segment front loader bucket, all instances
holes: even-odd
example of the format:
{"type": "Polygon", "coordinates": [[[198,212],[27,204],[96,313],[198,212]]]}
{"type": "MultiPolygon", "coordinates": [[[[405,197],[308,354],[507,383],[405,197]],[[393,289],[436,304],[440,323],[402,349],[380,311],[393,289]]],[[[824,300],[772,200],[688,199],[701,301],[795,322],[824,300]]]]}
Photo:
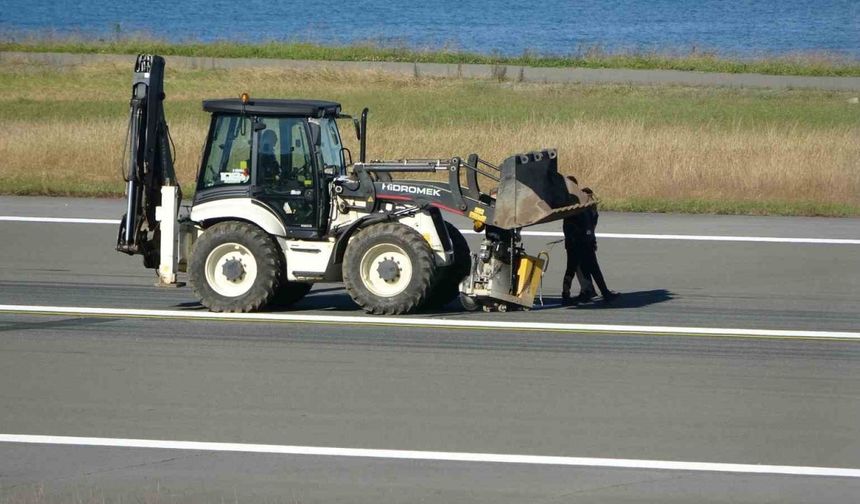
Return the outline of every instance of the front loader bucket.
{"type": "Polygon", "coordinates": [[[576,214],[597,203],[590,197],[581,191],[574,182],[559,174],[557,168],[557,154],[554,149],[550,149],[511,156],[504,161],[500,168],[500,180],[492,225],[505,229],[510,229],[563,219],[576,214]]]}

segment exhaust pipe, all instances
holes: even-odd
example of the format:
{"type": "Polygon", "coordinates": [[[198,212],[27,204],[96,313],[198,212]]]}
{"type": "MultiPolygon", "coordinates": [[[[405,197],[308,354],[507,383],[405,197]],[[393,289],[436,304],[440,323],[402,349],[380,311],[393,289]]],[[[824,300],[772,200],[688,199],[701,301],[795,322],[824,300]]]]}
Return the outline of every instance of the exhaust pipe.
{"type": "Polygon", "coordinates": [[[359,159],[361,163],[366,163],[366,147],[367,125],[367,115],[369,110],[366,106],[362,111],[361,115],[360,124],[361,135],[360,138],[360,150],[359,159]]]}

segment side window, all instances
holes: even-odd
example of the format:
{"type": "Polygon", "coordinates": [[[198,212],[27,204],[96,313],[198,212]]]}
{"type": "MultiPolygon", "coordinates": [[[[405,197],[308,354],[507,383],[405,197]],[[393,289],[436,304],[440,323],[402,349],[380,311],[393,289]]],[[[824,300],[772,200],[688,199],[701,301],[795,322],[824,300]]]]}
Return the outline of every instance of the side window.
{"type": "Polygon", "coordinates": [[[297,118],[260,117],[260,121],[266,125],[259,132],[257,155],[257,185],[264,189],[264,194],[271,199],[284,214],[284,223],[289,226],[314,227],[316,219],[316,194],[314,186],[313,168],[305,120],[297,118]]]}
{"type": "Polygon", "coordinates": [[[234,115],[218,115],[215,120],[215,124],[205,157],[203,167],[203,176],[200,181],[200,188],[206,188],[225,185],[247,185],[250,181],[251,155],[251,126],[248,118],[234,115]]]}
{"type": "Polygon", "coordinates": [[[335,167],[338,174],[343,173],[345,169],[341,143],[338,128],[335,120],[330,118],[324,118],[320,120],[321,136],[321,145],[324,167],[335,167]]]}
{"type": "Polygon", "coordinates": [[[279,192],[293,192],[297,195],[306,188],[313,187],[313,177],[311,157],[305,125],[303,120],[294,118],[261,118],[266,127],[260,131],[259,144],[257,155],[257,184],[279,192]]]}
{"type": "Polygon", "coordinates": [[[290,128],[292,167],[292,176],[304,184],[309,181],[311,186],[313,180],[312,167],[309,140],[303,122],[299,121],[294,121],[290,128]]]}

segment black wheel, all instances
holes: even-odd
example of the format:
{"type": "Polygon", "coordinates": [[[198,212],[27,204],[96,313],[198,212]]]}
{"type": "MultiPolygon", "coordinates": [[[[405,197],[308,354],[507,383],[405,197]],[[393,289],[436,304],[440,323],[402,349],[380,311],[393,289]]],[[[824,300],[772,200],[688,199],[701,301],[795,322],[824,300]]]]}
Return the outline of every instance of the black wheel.
{"type": "Polygon", "coordinates": [[[481,306],[476,299],[463,293],[459,293],[459,299],[460,303],[464,310],[472,312],[479,310],[481,306]]]}
{"type": "Polygon", "coordinates": [[[343,263],[343,277],[346,290],[357,304],[367,312],[377,314],[401,314],[413,312],[424,303],[434,282],[436,269],[432,250],[422,236],[411,228],[397,223],[383,223],[370,226],[360,231],[347,245],[343,263]]]}
{"type": "Polygon", "coordinates": [[[250,312],[258,310],[270,303],[280,286],[282,275],[282,256],[277,243],[263,230],[249,223],[232,221],[219,223],[207,229],[194,244],[188,268],[191,286],[203,305],[215,312],[250,312]]]}
{"type": "Polygon", "coordinates": [[[296,303],[306,296],[312,287],[312,284],[300,282],[286,281],[282,281],[280,286],[269,304],[271,308],[286,308],[296,303]]]}
{"type": "Polygon", "coordinates": [[[460,283],[471,271],[471,253],[467,241],[456,227],[448,222],[444,222],[452,242],[454,255],[452,264],[439,269],[436,284],[432,289],[425,304],[426,308],[435,309],[443,307],[458,297],[460,283]]]}

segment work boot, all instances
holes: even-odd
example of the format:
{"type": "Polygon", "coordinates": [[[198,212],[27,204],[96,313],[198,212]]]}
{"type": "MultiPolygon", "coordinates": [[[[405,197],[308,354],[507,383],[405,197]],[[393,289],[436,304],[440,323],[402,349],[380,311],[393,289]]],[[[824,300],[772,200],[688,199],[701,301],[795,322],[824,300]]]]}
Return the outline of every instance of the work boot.
{"type": "Polygon", "coordinates": [[[591,301],[597,294],[593,291],[583,291],[575,298],[578,303],[585,303],[591,301]]]}
{"type": "Polygon", "coordinates": [[[603,302],[607,304],[608,304],[620,297],[621,295],[620,293],[613,291],[609,291],[605,293],[604,293],[602,297],[603,302]]]}
{"type": "Polygon", "coordinates": [[[568,306],[577,305],[579,301],[575,298],[571,298],[569,294],[562,294],[561,303],[562,306],[568,306]]]}

